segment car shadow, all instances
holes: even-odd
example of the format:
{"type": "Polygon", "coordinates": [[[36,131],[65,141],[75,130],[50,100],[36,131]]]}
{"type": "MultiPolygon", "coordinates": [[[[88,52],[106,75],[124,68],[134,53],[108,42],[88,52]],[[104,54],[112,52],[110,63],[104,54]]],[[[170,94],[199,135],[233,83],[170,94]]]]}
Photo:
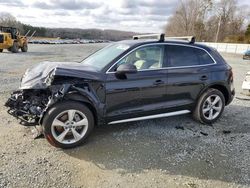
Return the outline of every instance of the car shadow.
{"type": "Polygon", "coordinates": [[[242,106],[232,105],[226,108],[223,116],[218,122],[211,126],[203,125],[195,122],[191,119],[191,115],[187,115],[146,121],[103,126],[96,128],[85,144],[77,148],[63,151],[68,155],[75,158],[86,161],[90,161],[100,168],[110,170],[117,169],[121,169],[123,173],[142,173],[146,170],[159,170],[163,173],[188,176],[206,180],[211,179],[247,185],[250,185],[248,164],[249,160],[247,144],[247,135],[249,139],[250,130],[249,127],[250,118],[249,114],[250,108],[242,106]]]}

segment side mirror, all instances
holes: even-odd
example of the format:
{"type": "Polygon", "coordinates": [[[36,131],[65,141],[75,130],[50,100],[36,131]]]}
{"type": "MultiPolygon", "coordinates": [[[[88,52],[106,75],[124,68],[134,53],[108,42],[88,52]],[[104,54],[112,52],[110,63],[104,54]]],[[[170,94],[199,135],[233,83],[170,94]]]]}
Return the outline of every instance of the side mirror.
{"type": "Polygon", "coordinates": [[[129,64],[123,64],[121,65],[117,68],[116,73],[117,74],[121,75],[122,74],[130,74],[137,73],[137,69],[135,65],[129,64]]]}

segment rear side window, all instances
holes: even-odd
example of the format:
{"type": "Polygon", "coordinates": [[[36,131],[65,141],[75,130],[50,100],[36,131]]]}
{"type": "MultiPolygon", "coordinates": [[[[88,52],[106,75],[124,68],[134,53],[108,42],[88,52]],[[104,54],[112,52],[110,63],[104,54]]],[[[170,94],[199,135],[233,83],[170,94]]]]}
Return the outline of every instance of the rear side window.
{"type": "Polygon", "coordinates": [[[170,67],[176,67],[193,66],[202,65],[213,64],[214,62],[211,58],[206,51],[199,49],[191,47],[172,45],[168,45],[167,47],[168,65],[170,67]]]}

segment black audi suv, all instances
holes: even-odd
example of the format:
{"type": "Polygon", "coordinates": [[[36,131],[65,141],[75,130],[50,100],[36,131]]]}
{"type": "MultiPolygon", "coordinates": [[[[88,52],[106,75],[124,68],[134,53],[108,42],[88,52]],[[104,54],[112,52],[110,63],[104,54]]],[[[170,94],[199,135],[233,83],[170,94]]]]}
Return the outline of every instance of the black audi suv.
{"type": "Polygon", "coordinates": [[[77,146],[83,142],[97,124],[112,124],[158,118],[191,113],[194,119],[204,124],[213,124],[222,114],[225,106],[230,104],[234,96],[233,76],[232,69],[215,49],[196,43],[193,37],[186,41],[181,38],[170,39],[161,34],[158,39],[144,39],[151,36],[137,36],[132,40],[117,42],[111,44],[91,55],[79,63],[62,62],[44,62],[26,71],[22,79],[19,90],[15,91],[6,103],[9,108],[8,112],[21,120],[22,125],[41,125],[45,136],[49,143],[57,147],[68,148],[77,146]]]}

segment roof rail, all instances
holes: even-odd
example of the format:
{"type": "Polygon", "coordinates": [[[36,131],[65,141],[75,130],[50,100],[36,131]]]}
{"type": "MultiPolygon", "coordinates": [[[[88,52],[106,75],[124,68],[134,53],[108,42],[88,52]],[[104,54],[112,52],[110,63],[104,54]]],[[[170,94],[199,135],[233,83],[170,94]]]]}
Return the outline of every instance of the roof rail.
{"type": "Polygon", "coordinates": [[[136,40],[144,38],[145,39],[150,39],[155,38],[159,40],[159,42],[163,42],[165,37],[165,34],[161,33],[163,34],[153,34],[139,35],[133,36],[133,40],[136,40]]]}
{"type": "Polygon", "coordinates": [[[159,40],[159,42],[164,42],[166,38],[167,39],[172,39],[181,40],[185,40],[192,44],[195,43],[195,36],[190,36],[174,37],[165,37],[165,34],[163,33],[161,34],[151,34],[139,35],[133,36],[133,40],[146,39],[150,39],[155,38],[159,40]]]}
{"type": "Polygon", "coordinates": [[[173,39],[182,40],[186,40],[190,42],[188,43],[194,44],[195,42],[195,36],[183,36],[181,37],[165,37],[165,39],[173,39]]]}

